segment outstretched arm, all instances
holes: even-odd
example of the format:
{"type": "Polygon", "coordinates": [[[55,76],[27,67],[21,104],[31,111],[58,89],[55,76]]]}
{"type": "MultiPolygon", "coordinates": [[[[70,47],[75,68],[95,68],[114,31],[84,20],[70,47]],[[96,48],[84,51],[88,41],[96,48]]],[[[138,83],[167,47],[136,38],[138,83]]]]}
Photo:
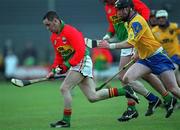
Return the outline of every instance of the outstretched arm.
{"type": "Polygon", "coordinates": [[[117,49],[128,48],[132,47],[132,45],[127,42],[127,40],[117,43],[111,43],[111,44],[107,42],[109,41],[103,40],[97,40],[86,38],[84,38],[86,46],[90,48],[100,47],[101,48],[117,49]]]}
{"type": "Polygon", "coordinates": [[[99,44],[101,40],[90,39],[88,38],[84,38],[86,46],[90,48],[93,48],[98,47],[99,44]]]}
{"type": "Polygon", "coordinates": [[[133,46],[126,41],[128,40],[121,41],[123,42],[113,43],[109,44],[108,41],[103,40],[99,43],[98,47],[105,48],[114,49],[118,49],[129,48],[133,46]]]}

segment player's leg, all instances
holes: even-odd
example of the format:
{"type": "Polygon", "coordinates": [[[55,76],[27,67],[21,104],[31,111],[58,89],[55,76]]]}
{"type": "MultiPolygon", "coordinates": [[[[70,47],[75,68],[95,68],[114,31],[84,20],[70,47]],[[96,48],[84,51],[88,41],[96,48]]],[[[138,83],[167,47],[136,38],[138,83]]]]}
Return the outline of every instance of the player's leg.
{"type": "Polygon", "coordinates": [[[180,56],[176,55],[175,55],[171,57],[171,60],[173,61],[175,68],[175,72],[174,70],[176,78],[178,85],[179,87],[180,85],[180,56]]]}
{"type": "MultiPolygon", "coordinates": [[[[144,79],[150,84],[151,84],[152,87],[161,95],[165,102],[167,98],[165,97],[172,97],[170,93],[168,92],[159,78],[155,75],[151,73],[152,74],[144,75],[143,78],[144,79]]],[[[147,112],[145,115],[150,115],[148,114],[152,113],[155,108],[156,107],[160,105],[161,104],[160,100],[157,102],[149,102],[149,104],[147,112]]]]}
{"type": "MultiPolygon", "coordinates": [[[[141,95],[143,95],[149,102],[150,103],[154,105],[149,106],[147,112],[146,111],[146,116],[152,115],[154,111],[154,107],[155,109],[161,102],[159,98],[152,93],[148,91],[140,81],[136,80],[137,81],[132,81],[131,85],[134,91],[140,94],[141,95]]],[[[136,104],[133,100],[129,99],[126,100],[128,100],[127,105],[128,105],[127,109],[122,115],[120,118],[117,119],[120,121],[125,121],[131,119],[128,117],[133,117],[130,115],[136,113],[137,117],[138,115],[138,113],[135,107],[135,103],[136,104]]],[[[122,50],[123,56],[121,56],[120,63],[119,67],[121,68],[123,66],[132,59],[131,58],[132,55],[125,55],[126,53],[127,52],[123,51],[122,50]]],[[[121,72],[119,78],[122,84],[123,85],[124,85],[122,81],[123,76],[126,71],[121,72]]]]}
{"type": "Polygon", "coordinates": [[[138,98],[135,94],[133,90],[129,87],[127,86],[123,88],[105,88],[98,91],[95,90],[96,86],[96,85],[93,79],[89,77],[85,77],[82,82],[79,83],[80,88],[89,101],[92,103],[102,100],[103,100],[114,97],[121,96],[125,96],[133,99],[137,102],[138,98]]]}
{"type": "Polygon", "coordinates": [[[180,89],[177,83],[176,78],[174,72],[175,71],[170,70],[168,71],[166,71],[160,74],[160,78],[163,82],[165,85],[167,89],[168,90],[174,95],[179,98],[180,98],[180,89]]]}
{"type": "MultiPolygon", "coordinates": [[[[129,98],[127,98],[127,110],[124,112],[123,113],[121,117],[117,119],[120,121],[126,121],[130,119],[129,117],[135,118],[138,117],[138,110],[137,112],[135,105],[136,107],[136,105],[135,101],[129,98]],[[130,116],[133,115],[135,116],[130,116]]],[[[128,49],[130,50],[126,49],[127,50],[122,49],[121,51],[121,55],[120,59],[119,68],[120,69],[125,65],[131,60],[132,52],[132,48],[128,49]]],[[[141,83],[138,81],[134,81],[134,84],[132,86],[133,90],[139,93],[139,91],[138,91],[141,86],[143,86],[142,83],[141,83]]],[[[122,80],[124,75],[126,71],[125,69],[124,71],[122,71],[119,75],[119,79],[121,82],[122,86],[126,85],[122,82],[122,80]]]]}
{"type": "MultiPolygon", "coordinates": [[[[176,67],[175,74],[178,85],[180,88],[180,65],[176,65],[176,67]]],[[[180,101],[179,103],[180,100],[178,102],[178,103],[177,103],[175,108],[179,109],[180,107],[180,101]]],[[[179,64],[180,64],[180,63],[179,62],[179,64]]]]}
{"type": "Polygon", "coordinates": [[[70,70],[61,85],[60,90],[64,100],[64,108],[62,120],[57,121],[57,122],[49,124],[52,126],[50,127],[70,127],[70,123],[72,111],[72,100],[71,89],[77,85],[78,83],[82,81],[84,77],[78,72],[74,71],[72,71],[70,70]]]}
{"type": "MultiPolygon", "coordinates": [[[[166,71],[160,74],[160,78],[166,87],[167,89],[168,90],[174,95],[180,99],[180,89],[177,83],[175,75],[173,70],[169,70],[167,71],[166,71]]],[[[165,106],[167,111],[166,118],[167,118],[172,114],[174,107],[177,102],[177,99],[175,98],[168,98],[167,96],[167,101],[165,102],[165,106]]]]}
{"type": "MultiPolygon", "coordinates": [[[[155,74],[159,75],[161,80],[165,86],[167,90],[171,92],[176,96],[179,98],[180,94],[180,89],[177,84],[175,76],[174,71],[173,71],[175,68],[172,62],[167,56],[167,55],[162,52],[160,52],[158,53],[153,55],[145,60],[138,60],[138,63],[143,64],[151,68],[152,72],[155,74]]],[[[167,111],[166,116],[167,119],[172,113],[175,105],[177,101],[177,99],[168,95],[164,97],[165,101],[165,106],[167,111]]]]}
{"type": "Polygon", "coordinates": [[[167,91],[164,86],[160,79],[155,75],[151,73],[147,75],[142,76],[144,77],[142,78],[148,82],[148,83],[152,85],[152,86],[159,94],[164,95],[162,94],[167,93],[167,91]]]}
{"type": "Polygon", "coordinates": [[[179,69],[180,66],[176,64],[174,64],[176,69],[175,69],[174,73],[175,71],[175,75],[178,85],[179,87],[180,85],[180,69],[179,71],[180,67],[179,69]]]}

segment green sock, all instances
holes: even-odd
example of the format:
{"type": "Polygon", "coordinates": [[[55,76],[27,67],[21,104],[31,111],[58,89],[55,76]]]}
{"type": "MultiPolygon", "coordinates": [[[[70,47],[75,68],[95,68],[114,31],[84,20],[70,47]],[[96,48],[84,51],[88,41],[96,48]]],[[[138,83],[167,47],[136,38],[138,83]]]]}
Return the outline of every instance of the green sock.
{"type": "Polygon", "coordinates": [[[64,111],[63,120],[70,124],[71,114],[72,113],[71,109],[64,109],[64,111]]]}
{"type": "Polygon", "coordinates": [[[172,98],[172,97],[169,93],[165,96],[163,96],[164,101],[166,102],[170,102],[172,98]]]}
{"type": "Polygon", "coordinates": [[[112,97],[120,96],[124,96],[126,93],[124,88],[109,88],[109,95],[110,99],[112,97]]]}
{"type": "Polygon", "coordinates": [[[122,88],[109,88],[109,97],[120,96],[125,96],[126,94],[126,89],[127,89],[131,86],[126,86],[122,88]]]}
{"type": "Polygon", "coordinates": [[[128,108],[126,109],[131,110],[136,110],[135,104],[137,104],[133,101],[128,101],[128,108]]]}
{"type": "Polygon", "coordinates": [[[118,95],[123,96],[127,93],[126,92],[125,88],[119,88],[118,91],[118,95]]]}
{"type": "Polygon", "coordinates": [[[128,106],[128,110],[136,110],[135,104],[134,106],[128,106]]]}
{"type": "Polygon", "coordinates": [[[68,123],[70,123],[71,116],[67,115],[63,115],[63,120],[67,122],[68,123]]]}

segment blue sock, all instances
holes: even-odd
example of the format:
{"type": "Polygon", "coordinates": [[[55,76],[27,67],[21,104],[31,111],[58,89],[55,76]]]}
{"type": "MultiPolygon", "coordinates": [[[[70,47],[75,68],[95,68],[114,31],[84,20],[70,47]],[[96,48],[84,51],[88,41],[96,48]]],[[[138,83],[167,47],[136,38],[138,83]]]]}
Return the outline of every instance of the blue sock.
{"type": "Polygon", "coordinates": [[[146,96],[146,98],[149,102],[153,102],[157,101],[158,97],[157,97],[153,94],[149,92],[146,96]]]}

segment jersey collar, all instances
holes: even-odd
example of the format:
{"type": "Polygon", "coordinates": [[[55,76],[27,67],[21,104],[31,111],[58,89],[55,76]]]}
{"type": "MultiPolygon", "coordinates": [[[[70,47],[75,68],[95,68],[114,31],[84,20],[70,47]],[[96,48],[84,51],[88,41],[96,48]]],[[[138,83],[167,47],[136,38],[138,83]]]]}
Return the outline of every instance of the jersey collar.
{"type": "Polygon", "coordinates": [[[129,23],[137,14],[137,12],[133,12],[133,14],[129,17],[127,22],[129,23]]]}
{"type": "Polygon", "coordinates": [[[59,32],[57,33],[61,33],[65,25],[64,21],[60,20],[61,23],[59,32]]]}

